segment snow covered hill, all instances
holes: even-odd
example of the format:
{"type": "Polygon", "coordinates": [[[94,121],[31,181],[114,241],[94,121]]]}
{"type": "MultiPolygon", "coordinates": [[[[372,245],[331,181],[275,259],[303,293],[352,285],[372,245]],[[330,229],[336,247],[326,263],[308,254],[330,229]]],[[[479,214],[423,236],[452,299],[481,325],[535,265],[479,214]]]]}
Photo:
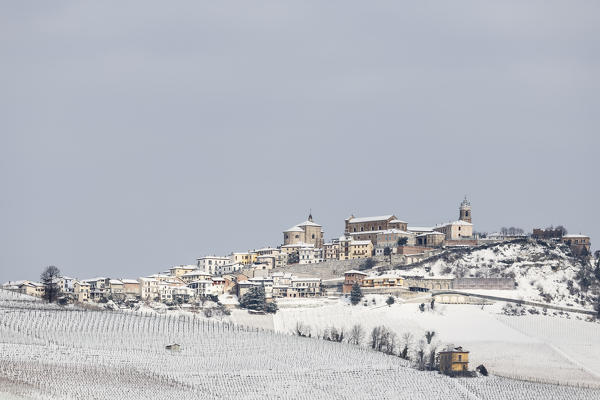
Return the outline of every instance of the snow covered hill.
{"type": "Polygon", "coordinates": [[[462,248],[449,250],[416,264],[412,267],[404,268],[400,273],[405,273],[426,276],[459,277],[507,277],[515,279],[517,286],[512,296],[522,299],[557,305],[591,309],[596,296],[589,291],[583,290],[579,274],[583,266],[581,261],[572,257],[568,247],[561,244],[523,239],[499,244],[481,246],[474,249],[462,248]]]}
{"type": "Polygon", "coordinates": [[[461,379],[448,378],[433,372],[420,372],[406,366],[405,360],[348,344],[335,343],[209,321],[189,315],[183,316],[74,310],[66,311],[0,291],[0,392],[0,398],[39,399],[212,399],[216,398],[255,399],[310,399],[321,398],[360,399],[364,398],[393,399],[404,397],[414,399],[595,399],[600,396],[599,390],[523,382],[501,377],[461,379]],[[181,351],[166,351],[165,344],[180,343],[181,351]]]}

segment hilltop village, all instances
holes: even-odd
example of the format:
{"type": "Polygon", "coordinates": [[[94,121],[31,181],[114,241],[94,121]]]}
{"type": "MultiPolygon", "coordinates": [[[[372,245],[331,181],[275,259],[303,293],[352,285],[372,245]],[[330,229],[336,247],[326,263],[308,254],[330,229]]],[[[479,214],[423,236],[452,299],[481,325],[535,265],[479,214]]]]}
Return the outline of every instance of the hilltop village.
{"type": "MultiPolygon", "coordinates": [[[[518,229],[505,229],[495,234],[477,234],[474,230],[471,205],[465,196],[459,207],[457,220],[431,227],[414,226],[392,214],[368,217],[352,215],[344,220],[344,234],[329,241],[324,240],[325,230],[309,215],[306,220],[283,231],[283,243],[278,246],[233,253],[226,256],[203,256],[197,259],[195,264],[173,266],[164,272],[136,278],[118,277],[100,277],[79,279],[63,276],[56,279],[63,301],[81,303],[110,301],[121,304],[134,301],[160,302],[169,305],[183,305],[227,295],[234,302],[254,287],[262,287],[267,301],[279,298],[299,298],[348,295],[356,283],[368,293],[408,296],[413,292],[459,289],[514,289],[516,285],[512,277],[492,278],[449,275],[435,276],[406,272],[410,267],[452,248],[462,249],[515,240],[544,240],[566,245],[576,257],[590,254],[590,236],[567,234],[564,228],[536,229],[528,235],[518,229]]],[[[44,296],[45,284],[33,281],[13,281],[3,284],[2,288],[34,296],[44,296]]],[[[455,302],[452,298],[440,298],[455,302]]]]}

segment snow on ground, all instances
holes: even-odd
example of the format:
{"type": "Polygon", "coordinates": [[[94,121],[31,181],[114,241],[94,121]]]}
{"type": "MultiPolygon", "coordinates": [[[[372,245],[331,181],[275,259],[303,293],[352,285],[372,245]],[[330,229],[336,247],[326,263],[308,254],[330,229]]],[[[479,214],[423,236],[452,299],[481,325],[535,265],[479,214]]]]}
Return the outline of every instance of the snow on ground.
{"type": "Polygon", "coordinates": [[[450,250],[417,264],[412,268],[408,267],[397,273],[402,274],[443,277],[451,278],[456,277],[507,277],[514,278],[517,284],[517,288],[510,297],[540,302],[546,302],[556,305],[592,309],[590,302],[591,298],[582,293],[577,278],[577,273],[581,267],[581,263],[570,255],[570,251],[565,245],[522,240],[508,242],[472,249],[450,250]]]}
{"type": "MultiPolygon", "coordinates": [[[[295,330],[298,322],[310,328],[313,336],[331,327],[349,329],[355,324],[361,324],[368,334],[375,326],[383,325],[391,329],[401,338],[406,332],[414,336],[413,345],[424,336],[426,331],[436,331],[433,342],[440,348],[447,344],[460,345],[471,351],[471,367],[483,364],[492,372],[505,376],[517,376],[523,378],[591,385],[598,384],[600,356],[600,324],[571,319],[539,316],[506,317],[500,313],[502,302],[487,306],[465,305],[435,305],[433,311],[420,312],[416,303],[402,303],[398,301],[390,307],[385,304],[386,295],[367,295],[367,307],[362,302],[355,306],[350,305],[347,299],[334,300],[326,299],[309,300],[306,307],[302,307],[302,300],[282,301],[278,313],[273,317],[273,328],[279,332],[290,333],[295,330]]],[[[255,316],[248,316],[242,323],[250,326],[255,316]]],[[[245,311],[232,315],[233,322],[245,311]]],[[[260,326],[267,326],[263,320],[260,326]]]]}
{"type": "MultiPolygon", "coordinates": [[[[198,317],[190,313],[186,315],[77,310],[66,311],[38,302],[27,307],[14,307],[20,299],[11,299],[9,304],[0,297],[0,386],[10,400],[35,399],[53,400],[64,399],[232,399],[371,399],[396,399],[400,396],[413,399],[515,399],[598,399],[600,390],[532,383],[497,377],[462,379],[449,378],[433,372],[421,372],[409,367],[404,360],[356,346],[294,336],[271,331],[251,330],[198,317]],[[181,344],[181,351],[167,351],[164,346],[174,342],[181,344]]],[[[381,316],[393,321],[396,314],[423,326],[455,314],[448,310],[438,315],[412,315],[412,304],[389,307],[381,316]]],[[[287,312],[300,313],[304,310],[321,311],[327,307],[356,311],[357,307],[347,306],[341,301],[321,307],[286,307],[272,322],[281,326],[287,312]]],[[[383,308],[363,307],[356,316],[369,321],[369,314],[383,308]]],[[[509,330],[514,342],[530,336],[509,330]]],[[[456,315],[466,314],[466,309],[456,315]]]]}

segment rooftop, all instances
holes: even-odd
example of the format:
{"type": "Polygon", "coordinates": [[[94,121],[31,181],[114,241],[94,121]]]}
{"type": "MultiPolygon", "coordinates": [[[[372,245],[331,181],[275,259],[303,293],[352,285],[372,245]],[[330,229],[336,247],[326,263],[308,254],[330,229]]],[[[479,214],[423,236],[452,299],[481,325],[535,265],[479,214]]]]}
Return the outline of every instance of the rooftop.
{"type": "Polygon", "coordinates": [[[385,215],[381,216],[361,217],[352,217],[348,218],[348,222],[351,223],[356,223],[371,222],[388,220],[388,219],[392,218],[396,219],[397,218],[393,215],[385,215]]]}

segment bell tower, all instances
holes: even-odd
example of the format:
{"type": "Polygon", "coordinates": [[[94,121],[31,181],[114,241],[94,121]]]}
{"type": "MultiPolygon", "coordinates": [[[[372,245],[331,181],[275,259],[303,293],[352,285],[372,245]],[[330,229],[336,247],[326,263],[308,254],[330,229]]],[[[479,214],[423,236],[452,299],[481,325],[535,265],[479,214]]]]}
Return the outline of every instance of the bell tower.
{"type": "Polygon", "coordinates": [[[459,213],[459,220],[464,221],[472,224],[471,206],[470,202],[467,199],[466,194],[465,197],[460,206],[459,213]]]}

